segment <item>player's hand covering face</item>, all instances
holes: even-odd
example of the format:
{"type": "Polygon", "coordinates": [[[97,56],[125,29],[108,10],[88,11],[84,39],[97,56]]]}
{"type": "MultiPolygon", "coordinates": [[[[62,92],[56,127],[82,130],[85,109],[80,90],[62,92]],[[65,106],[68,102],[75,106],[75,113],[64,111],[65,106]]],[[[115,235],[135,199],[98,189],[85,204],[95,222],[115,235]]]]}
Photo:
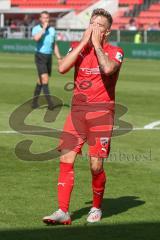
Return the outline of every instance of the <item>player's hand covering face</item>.
{"type": "Polygon", "coordinates": [[[96,46],[100,46],[103,39],[103,35],[105,34],[101,33],[100,29],[96,24],[93,28],[91,40],[93,45],[96,46]]]}
{"type": "Polygon", "coordinates": [[[88,43],[91,38],[92,31],[92,27],[90,24],[89,26],[85,31],[83,34],[81,41],[81,44],[82,42],[84,46],[88,43]]]}
{"type": "Polygon", "coordinates": [[[110,31],[108,22],[106,18],[102,16],[95,16],[91,18],[90,24],[92,27],[92,39],[91,37],[92,43],[94,46],[102,44],[102,43],[106,36],[110,34],[110,31]]]}

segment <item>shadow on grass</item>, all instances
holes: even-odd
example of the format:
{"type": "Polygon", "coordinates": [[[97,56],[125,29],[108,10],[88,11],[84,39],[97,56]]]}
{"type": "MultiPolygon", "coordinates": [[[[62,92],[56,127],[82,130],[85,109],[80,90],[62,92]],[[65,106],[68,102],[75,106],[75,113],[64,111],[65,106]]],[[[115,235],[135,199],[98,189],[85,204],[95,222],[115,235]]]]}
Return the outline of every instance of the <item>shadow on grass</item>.
{"type": "MultiPolygon", "coordinates": [[[[154,223],[149,223],[113,224],[104,224],[100,223],[94,224],[86,224],[82,226],[78,226],[78,224],[70,226],[45,226],[41,228],[37,229],[26,229],[4,230],[0,230],[0,240],[62,240],[90,240],[88,239],[97,240],[105,240],[103,239],[112,240],[159,240],[160,230],[160,223],[154,223]]],[[[104,199],[103,204],[103,218],[106,218],[116,214],[119,214],[126,211],[131,208],[137,207],[145,203],[144,201],[138,199],[138,197],[132,196],[125,196],[117,198],[104,199]]],[[[88,206],[74,212],[72,216],[72,220],[79,219],[84,215],[88,213],[90,206],[88,206]]],[[[91,205],[92,201],[85,203],[91,205]]]]}
{"type": "Polygon", "coordinates": [[[83,226],[79,227],[75,226],[63,226],[59,227],[55,226],[51,227],[47,227],[39,229],[26,229],[4,230],[0,231],[0,239],[3,240],[90,240],[88,239],[97,240],[136,240],[159,240],[160,232],[160,223],[154,223],[141,223],[123,224],[105,225],[100,224],[83,226]]]}
{"type": "MultiPolygon", "coordinates": [[[[111,217],[113,215],[119,214],[123,212],[126,212],[128,209],[140,206],[140,205],[145,204],[145,202],[137,198],[139,197],[133,196],[122,196],[124,197],[115,198],[111,198],[103,199],[103,207],[102,205],[103,213],[103,218],[111,217]]],[[[89,210],[90,210],[91,206],[87,207],[85,207],[78,210],[74,212],[73,212],[72,216],[72,220],[79,219],[84,215],[88,214],[89,210]]],[[[92,201],[88,202],[84,203],[86,204],[92,204],[92,201]]]]}

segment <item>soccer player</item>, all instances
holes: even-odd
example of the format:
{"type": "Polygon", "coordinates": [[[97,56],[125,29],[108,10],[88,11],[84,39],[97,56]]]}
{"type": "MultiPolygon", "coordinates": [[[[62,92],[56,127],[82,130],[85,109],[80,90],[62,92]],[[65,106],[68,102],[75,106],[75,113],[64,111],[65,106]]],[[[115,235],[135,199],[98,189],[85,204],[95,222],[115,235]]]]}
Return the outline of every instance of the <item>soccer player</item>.
{"type": "Polygon", "coordinates": [[[58,182],[58,199],[59,209],[49,216],[44,217],[43,221],[48,224],[53,224],[57,223],[64,224],[71,224],[71,218],[68,212],[71,194],[74,183],[74,164],[77,154],[81,153],[81,149],[84,143],[87,142],[89,146],[89,154],[90,166],[92,177],[93,202],[86,221],[93,223],[101,220],[102,215],[102,211],[101,207],[105,188],[106,176],[103,166],[104,159],[108,157],[110,149],[110,145],[114,119],[115,88],[119,73],[123,57],[123,50],[117,46],[113,46],[107,42],[111,31],[112,19],[111,14],[103,9],[95,9],[92,13],[89,26],[84,33],[81,41],[77,44],[73,44],[69,52],[60,63],[59,70],[61,73],[65,73],[75,66],[75,72],[74,76],[75,86],[72,104],[71,111],[66,120],[60,142],[59,149],[61,151],[60,164],[60,170],[58,182]]]}
{"type": "Polygon", "coordinates": [[[40,15],[40,23],[33,28],[32,31],[32,36],[33,38],[36,42],[35,57],[35,61],[38,73],[38,77],[37,82],[34,93],[34,96],[32,104],[32,108],[38,108],[38,98],[40,94],[42,89],[47,101],[48,105],[48,109],[52,110],[54,108],[54,104],[51,99],[48,85],[49,77],[50,75],[51,77],[52,63],[52,54],[54,50],[54,52],[59,62],[61,59],[61,57],[58,46],[55,42],[56,34],[55,28],[49,25],[50,18],[49,14],[47,11],[43,11],[40,15]]]}

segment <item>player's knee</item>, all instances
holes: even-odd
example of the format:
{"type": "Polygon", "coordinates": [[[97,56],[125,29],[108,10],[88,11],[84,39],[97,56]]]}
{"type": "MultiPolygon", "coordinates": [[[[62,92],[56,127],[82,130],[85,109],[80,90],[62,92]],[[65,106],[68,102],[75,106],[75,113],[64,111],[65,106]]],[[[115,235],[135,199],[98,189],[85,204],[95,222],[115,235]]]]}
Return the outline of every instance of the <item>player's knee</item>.
{"type": "Polygon", "coordinates": [[[44,79],[46,80],[42,80],[42,84],[48,84],[48,79],[44,79]]]}
{"type": "Polygon", "coordinates": [[[47,84],[49,79],[48,75],[46,74],[42,75],[41,76],[41,80],[42,84],[47,84]]]}
{"type": "Polygon", "coordinates": [[[92,174],[96,174],[95,175],[100,173],[103,169],[103,159],[95,158],[96,157],[91,157],[90,162],[90,169],[92,174]]]}
{"type": "Polygon", "coordinates": [[[91,173],[95,175],[99,174],[103,169],[103,166],[91,165],[91,173]]]}
{"type": "Polygon", "coordinates": [[[70,160],[68,156],[62,155],[60,158],[60,162],[69,163],[70,163],[70,160]]]}
{"type": "Polygon", "coordinates": [[[63,150],[61,151],[60,162],[70,163],[74,163],[75,157],[76,157],[76,153],[75,153],[71,151],[65,150],[63,150]]]}

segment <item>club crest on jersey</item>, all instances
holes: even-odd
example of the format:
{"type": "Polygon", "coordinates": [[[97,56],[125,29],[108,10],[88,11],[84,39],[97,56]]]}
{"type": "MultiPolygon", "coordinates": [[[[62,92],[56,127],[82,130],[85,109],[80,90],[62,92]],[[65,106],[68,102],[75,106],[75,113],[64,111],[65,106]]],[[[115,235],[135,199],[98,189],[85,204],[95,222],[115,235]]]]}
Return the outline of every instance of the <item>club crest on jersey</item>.
{"type": "Polygon", "coordinates": [[[123,54],[121,52],[117,52],[116,55],[116,57],[115,58],[120,62],[124,61],[123,60],[123,54]]]}
{"type": "Polygon", "coordinates": [[[103,147],[104,147],[108,144],[109,140],[109,138],[107,137],[102,137],[101,139],[100,137],[100,142],[103,147]]]}

